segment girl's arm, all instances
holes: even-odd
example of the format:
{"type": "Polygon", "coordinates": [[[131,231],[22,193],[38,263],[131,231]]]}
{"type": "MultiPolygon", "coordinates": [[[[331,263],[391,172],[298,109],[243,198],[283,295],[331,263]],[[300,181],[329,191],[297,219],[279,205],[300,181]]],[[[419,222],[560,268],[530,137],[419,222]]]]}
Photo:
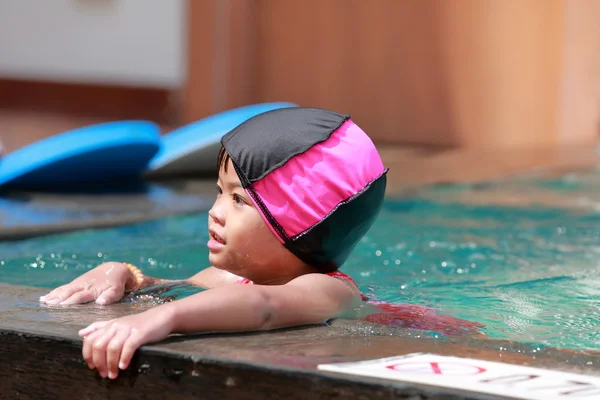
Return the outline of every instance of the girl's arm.
{"type": "Polygon", "coordinates": [[[348,283],[322,274],[308,274],[295,279],[287,284],[276,286],[248,285],[231,285],[216,288],[196,294],[180,300],[158,306],[147,311],[113,320],[95,322],[78,333],[85,338],[82,353],[90,368],[96,368],[103,377],[115,378],[118,374],[118,369],[126,369],[136,349],[144,344],[161,340],[173,333],[190,333],[264,330],[285,327],[320,323],[351,310],[361,303],[360,292],[348,283]]]}
{"type": "Polygon", "coordinates": [[[176,302],[164,305],[164,312],[171,316],[171,333],[191,333],[215,331],[267,330],[290,326],[321,323],[355,307],[361,302],[359,291],[346,282],[320,274],[308,274],[297,278],[285,285],[270,286],[256,285],[239,285],[217,288],[194,295],[176,302]]]}

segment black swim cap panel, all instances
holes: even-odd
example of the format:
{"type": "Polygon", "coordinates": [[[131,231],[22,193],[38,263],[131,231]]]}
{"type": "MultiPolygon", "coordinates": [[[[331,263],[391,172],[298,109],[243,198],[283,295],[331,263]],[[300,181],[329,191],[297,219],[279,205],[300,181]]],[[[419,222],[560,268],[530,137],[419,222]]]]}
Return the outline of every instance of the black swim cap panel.
{"type": "Polygon", "coordinates": [[[365,188],[361,193],[342,203],[327,217],[307,231],[295,236],[285,243],[286,247],[299,258],[306,263],[313,266],[323,273],[332,272],[341,267],[360,240],[368,231],[381,210],[387,183],[387,168],[384,173],[365,188]]]}
{"type": "Polygon", "coordinates": [[[307,151],[316,144],[327,140],[335,130],[351,117],[330,111],[317,108],[294,107],[275,110],[263,113],[246,121],[225,135],[220,141],[236,166],[236,170],[245,188],[262,178],[272,171],[282,166],[293,157],[307,151]]]}

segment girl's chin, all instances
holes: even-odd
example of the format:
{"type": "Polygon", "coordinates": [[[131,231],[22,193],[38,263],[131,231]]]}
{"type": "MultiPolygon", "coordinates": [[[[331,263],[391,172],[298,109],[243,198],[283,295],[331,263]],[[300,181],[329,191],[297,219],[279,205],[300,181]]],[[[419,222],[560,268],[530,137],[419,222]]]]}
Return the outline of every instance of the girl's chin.
{"type": "Polygon", "coordinates": [[[234,275],[239,275],[240,271],[239,268],[232,267],[232,266],[231,262],[226,262],[223,258],[222,256],[210,255],[209,256],[209,262],[211,266],[218,269],[222,271],[228,272],[234,275]]]}
{"type": "Polygon", "coordinates": [[[218,257],[216,254],[210,253],[208,258],[211,265],[217,268],[222,269],[221,264],[222,266],[222,260],[219,259],[222,257],[218,257]]]}
{"type": "Polygon", "coordinates": [[[230,268],[228,268],[229,264],[224,259],[223,255],[221,254],[214,254],[210,253],[208,258],[210,265],[218,269],[229,271],[230,268]]]}

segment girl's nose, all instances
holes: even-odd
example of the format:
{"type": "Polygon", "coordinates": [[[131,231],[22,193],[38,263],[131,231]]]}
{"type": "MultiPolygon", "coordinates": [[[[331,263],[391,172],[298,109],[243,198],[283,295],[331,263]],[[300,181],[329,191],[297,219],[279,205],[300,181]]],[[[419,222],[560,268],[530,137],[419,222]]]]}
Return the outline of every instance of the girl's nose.
{"type": "Polygon", "coordinates": [[[210,218],[217,223],[221,225],[224,225],[225,218],[224,213],[221,206],[220,207],[219,202],[218,200],[212,205],[214,206],[210,209],[208,213],[210,218]]]}

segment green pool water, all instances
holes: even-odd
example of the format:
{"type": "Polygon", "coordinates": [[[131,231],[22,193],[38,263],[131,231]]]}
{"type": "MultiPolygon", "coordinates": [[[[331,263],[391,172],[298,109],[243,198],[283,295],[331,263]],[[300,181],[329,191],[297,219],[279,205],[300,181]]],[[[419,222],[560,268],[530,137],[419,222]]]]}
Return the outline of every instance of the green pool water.
{"type": "MultiPolygon", "coordinates": [[[[366,294],[391,302],[412,303],[434,307],[445,313],[483,323],[491,337],[573,349],[597,349],[600,344],[600,216],[595,198],[600,199],[600,172],[590,171],[550,179],[520,179],[493,184],[468,186],[449,186],[429,189],[409,198],[387,200],[375,225],[358,246],[343,270],[354,278],[366,294]],[[562,199],[561,205],[544,206],[540,204],[524,206],[472,203],[463,199],[490,194],[515,197],[530,195],[534,190],[537,199],[545,196],[562,199]]],[[[167,218],[115,229],[85,231],[0,244],[0,282],[51,288],[65,283],[105,260],[125,260],[136,263],[149,275],[178,279],[187,277],[207,266],[207,214],[167,218]]]]}

